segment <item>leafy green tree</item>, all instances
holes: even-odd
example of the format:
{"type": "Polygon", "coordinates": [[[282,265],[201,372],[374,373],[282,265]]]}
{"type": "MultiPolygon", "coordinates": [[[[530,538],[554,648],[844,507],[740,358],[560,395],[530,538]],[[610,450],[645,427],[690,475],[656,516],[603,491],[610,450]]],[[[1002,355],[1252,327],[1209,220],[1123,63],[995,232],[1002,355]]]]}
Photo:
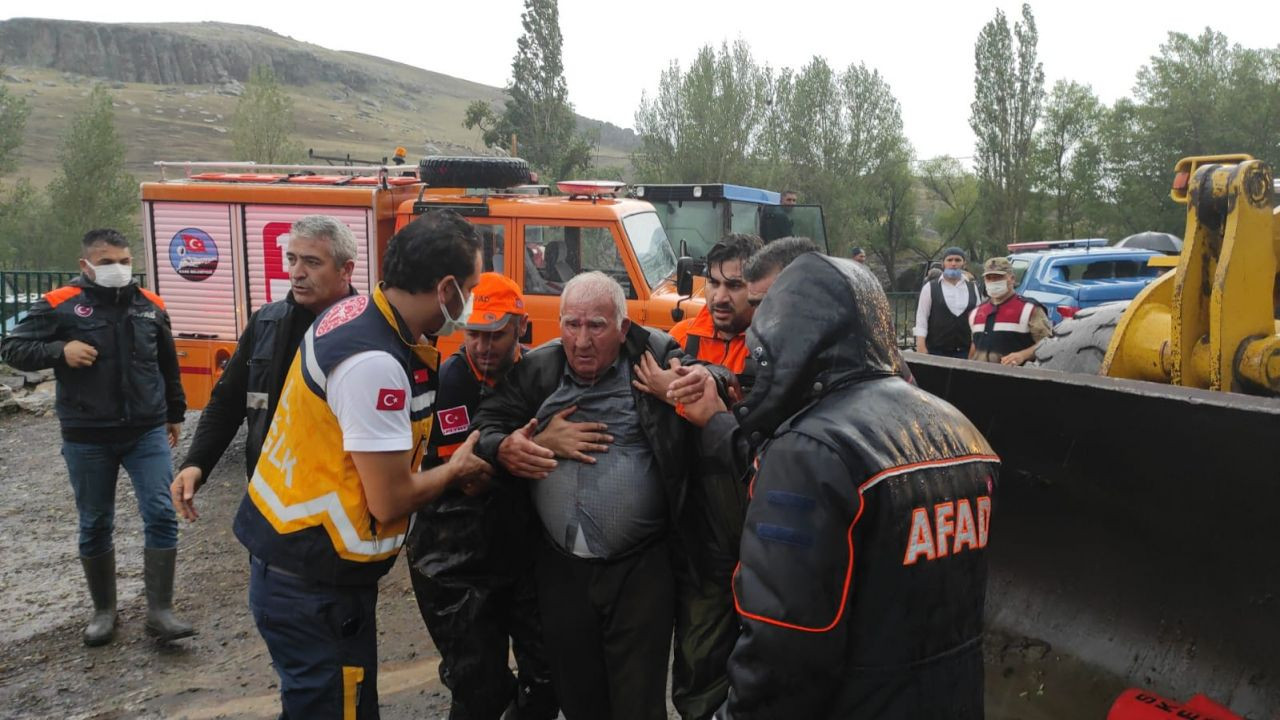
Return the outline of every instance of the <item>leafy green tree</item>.
{"type": "Polygon", "coordinates": [[[931,218],[933,227],[940,237],[936,250],[952,246],[959,246],[966,250],[970,258],[977,260],[993,254],[995,249],[982,228],[978,180],[973,173],[965,169],[957,159],[947,156],[940,156],[924,161],[918,169],[920,184],[943,208],[931,218]]]}
{"type": "MultiPolygon", "coordinates": [[[[7,86],[0,84],[0,175],[13,171],[16,166],[16,150],[21,145],[26,122],[30,109],[26,101],[10,92],[7,86]]],[[[1,75],[4,68],[0,68],[1,75]]]]}
{"type": "Polygon", "coordinates": [[[42,233],[49,241],[32,250],[31,261],[45,267],[72,266],[79,253],[78,242],[86,230],[108,226],[135,237],[138,231],[139,188],[137,180],[125,170],[125,146],[115,128],[111,95],[102,85],[93,88],[83,108],[73,116],[58,154],[60,169],[48,188],[49,205],[52,210],[47,232],[42,233]]]}
{"type": "Polygon", "coordinates": [[[1100,230],[1102,223],[1097,211],[1101,204],[1103,151],[1099,138],[1104,109],[1090,87],[1061,79],[1053,86],[1044,108],[1044,121],[1036,136],[1034,163],[1034,186],[1043,193],[1049,219],[1045,226],[1056,239],[1069,239],[1091,235],[1100,230]]]}
{"type": "Polygon", "coordinates": [[[501,116],[485,103],[475,101],[468,107],[463,124],[469,129],[480,129],[486,146],[506,147],[511,137],[515,135],[519,153],[532,167],[557,179],[566,179],[591,165],[594,144],[588,135],[576,131],[576,120],[568,95],[563,73],[562,50],[563,41],[559,25],[557,0],[526,0],[521,18],[524,31],[517,43],[517,51],[512,62],[512,78],[506,90],[509,96],[501,116]]]}
{"type": "Polygon", "coordinates": [[[260,65],[254,67],[236,107],[231,132],[235,159],[270,164],[292,163],[301,161],[304,156],[302,143],[294,138],[295,128],[292,99],[281,85],[270,66],[260,65]]]}
{"type": "MultiPolygon", "coordinates": [[[[19,267],[20,249],[31,238],[23,232],[27,216],[32,213],[37,197],[29,182],[20,178],[11,188],[0,186],[0,267],[19,267]]],[[[21,146],[26,123],[30,110],[25,100],[12,94],[5,85],[0,85],[0,176],[14,170],[17,164],[16,149],[21,146]]]]}
{"type": "Polygon", "coordinates": [[[674,61],[662,74],[657,94],[653,98],[643,97],[635,118],[642,145],[632,156],[640,178],[678,182],[747,182],[752,171],[750,156],[764,116],[766,81],[765,70],[756,64],[746,43],[738,40],[732,47],[724,43],[717,52],[710,45],[702,47],[686,72],[674,61]]]}
{"type": "Polygon", "coordinates": [[[1044,71],[1037,57],[1038,34],[1030,5],[1023,4],[1022,21],[1014,24],[1012,34],[1004,13],[998,9],[994,18],[984,26],[975,44],[975,95],[971,107],[970,125],[976,136],[976,163],[989,231],[1000,243],[1017,242],[1024,213],[1027,207],[1034,132],[1040,114],[1044,93],[1044,71]]]}

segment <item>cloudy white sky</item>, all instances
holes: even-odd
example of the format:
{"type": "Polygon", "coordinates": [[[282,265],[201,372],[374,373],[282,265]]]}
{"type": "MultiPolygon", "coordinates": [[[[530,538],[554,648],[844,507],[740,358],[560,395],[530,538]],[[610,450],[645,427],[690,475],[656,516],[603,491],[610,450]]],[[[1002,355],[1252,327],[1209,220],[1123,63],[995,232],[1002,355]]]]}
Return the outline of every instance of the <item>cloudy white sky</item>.
{"type": "MultiPolygon", "coordinates": [[[[661,71],[672,59],[686,64],[703,44],[745,39],[758,59],[774,66],[798,67],[817,53],[839,68],[860,61],[881,71],[901,103],[906,131],[921,158],[942,154],[970,156],[973,140],[967,121],[972,93],[973,43],[983,24],[1001,7],[1013,21],[1022,3],[997,0],[776,1],[646,0],[634,3],[560,0],[566,77],[571,99],[579,113],[630,128],[643,91],[653,93],[661,71]]],[[[216,3],[73,0],[50,3],[9,0],[0,9],[0,16],[29,16],[110,22],[219,21],[259,25],[291,37],[335,49],[359,51],[494,86],[505,85],[520,26],[521,0],[377,2],[301,4],[220,0],[216,3]]],[[[1196,35],[1209,25],[1246,47],[1270,47],[1280,42],[1275,23],[1254,13],[1217,11],[1203,0],[1037,0],[1032,4],[1040,34],[1039,51],[1049,85],[1061,77],[1089,84],[1108,103],[1131,92],[1137,70],[1156,52],[1170,30],[1196,35]]]]}

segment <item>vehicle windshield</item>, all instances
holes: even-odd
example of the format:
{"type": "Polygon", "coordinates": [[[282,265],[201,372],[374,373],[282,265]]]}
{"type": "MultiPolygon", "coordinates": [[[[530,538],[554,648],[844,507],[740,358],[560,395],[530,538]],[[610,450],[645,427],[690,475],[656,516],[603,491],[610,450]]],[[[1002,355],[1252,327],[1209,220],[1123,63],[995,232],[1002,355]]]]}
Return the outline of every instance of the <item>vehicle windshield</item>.
{"type": "Polygon", "coordinates": [[[641,212],[623,218],[622,224],[638,260],[648,286],[653,288],[672,275],[676,268],[676,258],[656,212],[641,212]]]}
{"type": "Polygon", "coordinates": [[[766,243],[782,237],[806,237],[812,240],[824,254],[829,252],[825,229],[825,224],[821,207],[816,205],[772,206],[765,205],[762,212],[760,234],[766,243]]]}
{"type": "Polygon", "coordinates": [[[654,202],[655,209],[660,216],[661,223],[665,230],[673,253],[679,253],[683,241],[687,255],[696,258],[703,258],[716,242],[720,240],[723,233],[723,207],[720,202],[703,200],[681,201],[654,202]]]}
{"type": "Polygon", "coordinates": [[[1011,264],[1014,276],[1014,283],[1015,287],[1020,286],[1030,265],[1030,261],[1025,259],[1011,258],[1011,264]]]}
{"type": "Polygon", "coordinates": [[[1165,269],[1148,266],[1146,257],[1138,258],[1095,259],[1083,257],[1054,262],[1053,277],[1058,280],[1068,282],[1107,281],[1130,281],[1140,278],[1157,278],[1165,269]]]}

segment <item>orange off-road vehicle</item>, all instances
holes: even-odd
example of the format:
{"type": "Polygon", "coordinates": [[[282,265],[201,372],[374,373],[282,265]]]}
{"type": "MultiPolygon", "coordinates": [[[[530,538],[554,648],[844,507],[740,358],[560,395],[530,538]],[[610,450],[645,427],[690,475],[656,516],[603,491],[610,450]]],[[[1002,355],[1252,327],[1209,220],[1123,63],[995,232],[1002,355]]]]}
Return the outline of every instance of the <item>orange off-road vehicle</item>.
{"type": "MultiPolygon", "coordinates": [[[[515,158],[425,158],[416,170],[402,166],[333,167],[321,166],[264,166],[229,163],[160,163],[162,180],[141,184],[147,282],[164,300],[171,317],[189,406],[203,408],[251,313],[266,302],[283,299],[290,289],[284,258],[290,225],[302,215],[327,213],[349,225],[359,244],[353,283],[364,294],[378,282],[381,260],[390,236],[417,216],[433,208],[450,208],[477,226],[483,239],[485,269],[505,273],[524,289],[532,327],[527,341],[537,344],[558,336],[558,296],[565,282],[580,272],[598,270],[616,278],[627,292],[629,318],[646,325],[669,329],[679,311],[697,312],[701,299],[676,292],[677,261],[653,206],[642,200],[620,198],[621,183],[561,183],[562,195],[550,195],[545,187],[531,185],[527,164],[515,158]],[[179,169],[183,177],[164,180],[164,174],[179,169]]],[[[460,344],[460,336],[438,339],[442,352],[449,353],[460,344]]]]}

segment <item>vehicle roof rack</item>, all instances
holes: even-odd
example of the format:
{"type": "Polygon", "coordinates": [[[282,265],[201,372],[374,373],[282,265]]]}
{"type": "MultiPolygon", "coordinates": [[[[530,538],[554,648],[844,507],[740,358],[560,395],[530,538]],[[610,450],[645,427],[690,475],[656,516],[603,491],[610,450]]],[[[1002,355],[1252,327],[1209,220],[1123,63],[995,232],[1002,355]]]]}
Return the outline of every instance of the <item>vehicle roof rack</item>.
{"type": "Polygon", "coordinates": [[[162,182],[167,180],[167,169],[182,169],[185,179],[201,181],[248,182],[297,182],[301,184],[368,185],[377,184],[385,189],[391,185],[407,185],[419,182],[416,165],[359,165],[347,166],[257,163],[250,161],[157,161],[153,164],[160,169],[162,182]],[[309,181],[305,178],[317,178],[309,181]]]}

